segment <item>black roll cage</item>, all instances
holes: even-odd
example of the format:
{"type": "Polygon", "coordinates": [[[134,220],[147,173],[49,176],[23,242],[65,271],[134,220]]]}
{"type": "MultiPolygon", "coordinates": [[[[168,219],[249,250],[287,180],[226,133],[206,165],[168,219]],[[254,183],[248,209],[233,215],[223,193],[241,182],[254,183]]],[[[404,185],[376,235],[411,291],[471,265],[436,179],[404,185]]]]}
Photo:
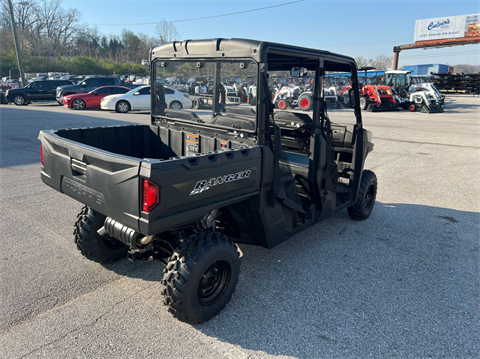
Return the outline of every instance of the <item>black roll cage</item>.
{"type": "MultiPolygon", "coordinates": [[[[320,96],[326,67],[328,67],[327,71],[343,71],[351,73],[353,95],[355,99],[355,110],[357,134],[362,127],[362,121],[359,103],[357,68],[355,59],[326,51],[247,39],[228,39],[218,38],[216,39],[194,40],[187,40],[180,42],[173,42],[153,47],[150,52],[151,80],[155,79],[155,63],[159,61],[168,63],[177,61],[217,61],[221,62],[227,60],[252,60],[257,63],[257,93],[263,93],[260,76],[267,71],[296,67],[304,67],[310,70],[315,70],[315,94],[313,106],[313,119],[315,126],[325,126],[326,111],[325,105],[320,96]]],[[[263,119],[263,121],[257,121],[255,134],[259,135],[258,140],[259,144],[264,145],[266,140],[264,135],[269,119],[263,101],[258,101],[257,106],[257,119],[263,119]]],[[[218,85],[214,92],[215,98],[218,98],[218,85]]],[[[152,113],[152,124],[156,121],[152,113]]]]}
{"type": "MultiPolygon", "coordinates": [[[[332,132],[323,95],[323,78],[326,71],[345,72],[351,72],[352,88],[348,95],[353,95],[354,113],[356,118],[355,141],[357,148],[355,152],[355,162],[353,186],[356,194],[359,189],[361,175],[363,171],[363,152],[364,135],[359,100],[357,67],[354,59],[349,57],[325,51],[267,42],[243,39],[220,39],[194,40],[189,40],[164,44],[153,48],[150,53],[151,78],[155,80],[156,75],[154,65],[157,61],[167,62],[184,61],[199,61],[252,60],[257,63],[257,94],[266,94],[264,86],[267,86],[267,82],[261,80],[261,76],[266,76],[267,71],[283,70],[295,67],[304,67],[308,70],[315,71],[315,85],[313,103],[313,126],[311,130],[311,137],[322,136],[328,143],[332,141],[332,132]]],[[[257,142],[260,146],[269,145],[271,131],[270,116],[273,112],[273,108],[267,108],[267,104],[271,105],[271,101],[267,101],[260,96],[256,106],[257,119],[254,133],[252,135],[257,137],[257,142]]],[[[215,126],[190,122],[192,126],[210,128],[215,126]]],[[[219,86],[215,85],[214,96],[218,99],[219,86]]],[[[313,161],[313,173],[318,170],[317,161],[313,161]]],[[[151,122],[155,123],[156,118],[152,113],[151,122]]],[[[316,150],[312,157],[318,158],[319,154],[316,150]]],[[[161,119],[165,121],[170,121],[166,118],[161,119]]]]}

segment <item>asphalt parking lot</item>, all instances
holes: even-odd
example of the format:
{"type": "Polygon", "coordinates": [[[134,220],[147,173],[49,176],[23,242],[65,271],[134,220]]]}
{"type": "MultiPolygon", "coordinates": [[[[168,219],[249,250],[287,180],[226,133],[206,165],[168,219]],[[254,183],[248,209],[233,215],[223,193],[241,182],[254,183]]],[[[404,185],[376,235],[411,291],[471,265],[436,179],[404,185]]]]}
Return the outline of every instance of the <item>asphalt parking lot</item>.
{"type": "Polygon", "coordinates": [[[177,321],[166,310],[161,293],[162,266],[158,263],[122,261],[103,266],[84,259],[73,244],[73,225],[82,205],[44,185],[40,179],[40,147],[37,137],[40,130],[117,124],[121,122],[149,123],[149,113],[118,114],[100,111],[70,111],[54,104],[35,104],[24,107],[0,105],[0,266],[2,275],[0,283],[0,358],[330,358],[479,358],[480,347],[480,98],[464,95],[447,96],[445,114],[399,112],[363,113],[365,127],[373,132],[374,149],[364,167],[376,172],[379,183],[377,202],[370,218],[361,222],[352,221],[345,211],[270,250],[242,245],[243,255],[240,280],[230,303],[218,316],[203,324],[193,326],[177,321]]]}

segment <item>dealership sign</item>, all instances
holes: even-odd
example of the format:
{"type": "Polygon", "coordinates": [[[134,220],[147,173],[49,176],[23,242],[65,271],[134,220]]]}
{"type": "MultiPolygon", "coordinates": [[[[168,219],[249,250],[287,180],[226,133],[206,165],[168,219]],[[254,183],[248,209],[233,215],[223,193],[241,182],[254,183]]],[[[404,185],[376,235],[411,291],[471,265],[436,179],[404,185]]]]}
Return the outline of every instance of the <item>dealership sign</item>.
{"type": "Polygon", "coordinates": [[[424,41],[442,39],[461,38],[465,37],[472,38],[476,38],[480,39],[479,20],[480,14],[473,14],[469,15],[453,16],[421,20],[416,20],[415,29],[414,41],[424,41]]]}

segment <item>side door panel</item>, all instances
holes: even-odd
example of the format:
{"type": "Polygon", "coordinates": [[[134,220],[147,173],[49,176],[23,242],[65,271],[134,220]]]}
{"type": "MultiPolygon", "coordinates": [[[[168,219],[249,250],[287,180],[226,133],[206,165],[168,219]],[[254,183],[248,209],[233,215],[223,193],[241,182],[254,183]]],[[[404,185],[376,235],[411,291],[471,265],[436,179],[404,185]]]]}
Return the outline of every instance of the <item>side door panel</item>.
{"type": "Polygon", "coordinates": [[[170,103],[174,100],[174,94],[175,92],[171,89],[165,88],[165,100],[167,107],[170,107],[170,103]]]}
{"type": "Polygon", "coordinates": [[[43,99],[46,100],[55,100],[56,92],[56,88],[57,86],[55,82],[54,82],[47,81],[43,83],[43,90],[44,88],[43,99]]]}
{"type": "Polygon", "coordinates": [[[136,109],[141,110],[150,109],[150,88],[144,88],[139,91],[139,95],[135,97],[135,105],[136,109]]]}
{"type": "Polygon", "coordinates": [[[41,82],[34,82],[32,83],[31,83],[29,88],[25,88],[25,97],[27,101],[34,100],[41,100],[43,97],[43,83],[41,82]]]}
{"type": "Polygon", "coordinates": [[[88,101],[88,106],[91,107],[100,107],[100,103],[102,98],[109,95],[111,92],[111,88],[104,88],[96,91],[89,96],[88,101]]]}

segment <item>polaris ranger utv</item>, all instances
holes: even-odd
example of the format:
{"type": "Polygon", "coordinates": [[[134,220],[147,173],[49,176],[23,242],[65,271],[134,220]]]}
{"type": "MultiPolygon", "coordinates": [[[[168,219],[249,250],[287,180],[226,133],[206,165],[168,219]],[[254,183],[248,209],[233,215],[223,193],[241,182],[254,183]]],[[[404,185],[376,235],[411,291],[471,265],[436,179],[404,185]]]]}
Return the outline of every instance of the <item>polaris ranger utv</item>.
{"type": "Polygon", "coordinates": [[[240,262],[236,242],[271,248],[345,208],[354,220],[367,219],[374,206],[378,180],[373,172],[364,169],[364,161],[373,148],[371,132],[363,129],[360,109],[356,62],[351,58],[325,51],[244,39],[212,39],[167,43],[152,49],[150,55],[152,89],[151,94],[151,124],[40,131],[42,179],[47,185],[85,204],[74,226],[75,244],[86,258],[104,264],[127,256],[131,260],[158,260],[165,265],[163,280],[165,303],[176,318],[189,323],[200,323],[213,317],[224,308],[232,296],[239,277],[240,262]],[[162,77],[182,72],[186,77],[209,76],[214,77],[214,101],[212,111],[176,110],[166,108],[162,77]],[[269,92],[269,74],[286,70],[293,76],[304,76],[307,72],[315,78],[313,109],[309,112],[291,110],[275,112],[269,92]],[[350,108],[334,114],[345,124],[333,123],[327,111],[322,89],[325,73],[330,72],[351,72],[350,108]],[[257,101],[255,105],[225,106],[221,100],[221,78],[244,75],[248,72],[257,74],[257,101]]]}

